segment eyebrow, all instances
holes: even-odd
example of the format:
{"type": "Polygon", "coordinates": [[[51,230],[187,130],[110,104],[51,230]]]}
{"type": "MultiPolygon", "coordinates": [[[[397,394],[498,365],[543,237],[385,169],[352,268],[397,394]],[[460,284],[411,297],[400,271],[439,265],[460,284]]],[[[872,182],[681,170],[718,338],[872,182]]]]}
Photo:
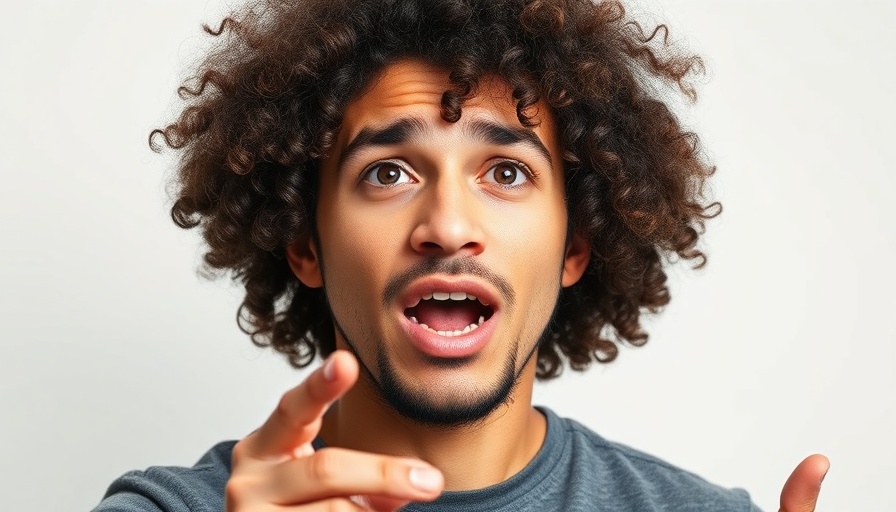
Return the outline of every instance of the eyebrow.
{"type": "MultiPolygon", "coordinates": [[[[348,143],[340,155],[338,166],[361,150],[370,147],[389,146],[402,144],[412,140],[421,138],[429,133],[429,128],[422,120],[412,117],[406,117],[380,128],[374,127],[365,127],[348,143]]],[[[499,146],[507,146],[519,144],[527,145],[541,154],[551,166],[553,162],[551,153],[535,133],[530,129],[511,127],[490,121],[482,120],[476,120],[464,125],[464,134],[476,140],[499,146]]]]}
{"type": "Polygon", "coordinates": [[[339,166],[354,154],[367,147],[388,146],[401,144],[413,139],[420,138],[428,133],[428,127],[418,118],[402,118],[382,128],[364,127],[345,148],[342,152],[339,159],[339,166]]]}
{"type": "Polygon", "coordinates": [[[491,144],[503,146],[521,144],[527,145],[541,153],[549,164],[553,162],[551,153],[535,133],[530,129],[511,127],[489,121],[477,120],[472,122],[464,128],[465,133],[476,140],[484,141],[491,144]]]}

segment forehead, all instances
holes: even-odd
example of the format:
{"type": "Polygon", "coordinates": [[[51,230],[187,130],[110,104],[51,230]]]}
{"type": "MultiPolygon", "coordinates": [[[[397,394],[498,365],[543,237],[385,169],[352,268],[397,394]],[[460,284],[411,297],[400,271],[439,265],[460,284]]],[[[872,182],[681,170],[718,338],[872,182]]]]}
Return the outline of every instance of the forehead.
{"type": "MultiPolygon", "coordinates": [[[[453,124],[441,119],[441,103],[443,94],[452,87],[447,70],[419,60],[401,60],[388,65],[375,76],[359,96],[347,104],[337,142],[337,147],[339,151],[365,127],[386,125],[399,118],[416,117],[439,128],[450,129],[453,124]]],[[[498,76],[486,76],[481,78],[475,95],[464,102],[460,123],[468,122],[475,119],[483,119],[515,127],[524,127],[518,119],[510,85],[498,76]]],[[[532,130],[550,148],[554,147],[556,140],[554,121],[546,105],[538,103],[530,111],[538,125],[532,130]]]]}

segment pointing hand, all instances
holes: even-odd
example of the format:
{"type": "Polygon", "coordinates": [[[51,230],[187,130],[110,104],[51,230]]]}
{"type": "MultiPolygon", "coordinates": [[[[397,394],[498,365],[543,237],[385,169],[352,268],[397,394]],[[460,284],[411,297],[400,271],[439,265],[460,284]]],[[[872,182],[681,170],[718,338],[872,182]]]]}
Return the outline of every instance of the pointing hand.
{"type": "Polygon", "coordinates": [[[233,451],[231,476],[226,486],[225,505],[226,512],[258,512],[272,510],[307,511],[354,511],[365,510],[392,511],[412,501],[431,501],[440,494],[444,485],[443,476],[437,469],[420,460],[387,456],[337,448],[326,448],[315,451],[311,444],[319,432],[324,414],[330,404],[350,389],[358,378],[358,364],[352,355],[344,351],[337,351],[302,383],[284,394],[276,409],[260,428],[236,444],[233,451]]]}

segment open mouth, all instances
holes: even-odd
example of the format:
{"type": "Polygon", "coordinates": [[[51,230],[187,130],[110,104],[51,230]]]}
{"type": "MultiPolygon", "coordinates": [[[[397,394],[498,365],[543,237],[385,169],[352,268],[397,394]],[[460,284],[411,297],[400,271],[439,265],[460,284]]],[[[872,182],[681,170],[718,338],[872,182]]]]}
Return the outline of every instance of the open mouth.
{"type": "Polygon", "coordinates": [[[494,314],[494,308],[476,296],[462,291],[437,291],[422,296],[417,303],[405,309],[403,314],[413,323],[440,336],[451,337],[461,336],[476,330],[494,314]]]}

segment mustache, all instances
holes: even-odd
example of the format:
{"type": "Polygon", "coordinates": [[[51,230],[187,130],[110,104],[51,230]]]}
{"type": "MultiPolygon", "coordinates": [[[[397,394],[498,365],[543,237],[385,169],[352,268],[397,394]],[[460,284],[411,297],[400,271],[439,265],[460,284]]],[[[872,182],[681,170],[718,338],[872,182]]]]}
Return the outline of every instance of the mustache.
{"type": "Polygon", "coordinates": [[[511,308],[515,303],[515,292],[507,279],[487,267],[472,257],[467,257],[448,259],[431,257],[418,261],[405,271],[389,279],[383,293],[383,304],[385,308],[397,299],[398,294],[412,282],[418,279],[435,274],[458,275],[472,275],[489,282],[499,291],[505,304],[511,308]]]}

